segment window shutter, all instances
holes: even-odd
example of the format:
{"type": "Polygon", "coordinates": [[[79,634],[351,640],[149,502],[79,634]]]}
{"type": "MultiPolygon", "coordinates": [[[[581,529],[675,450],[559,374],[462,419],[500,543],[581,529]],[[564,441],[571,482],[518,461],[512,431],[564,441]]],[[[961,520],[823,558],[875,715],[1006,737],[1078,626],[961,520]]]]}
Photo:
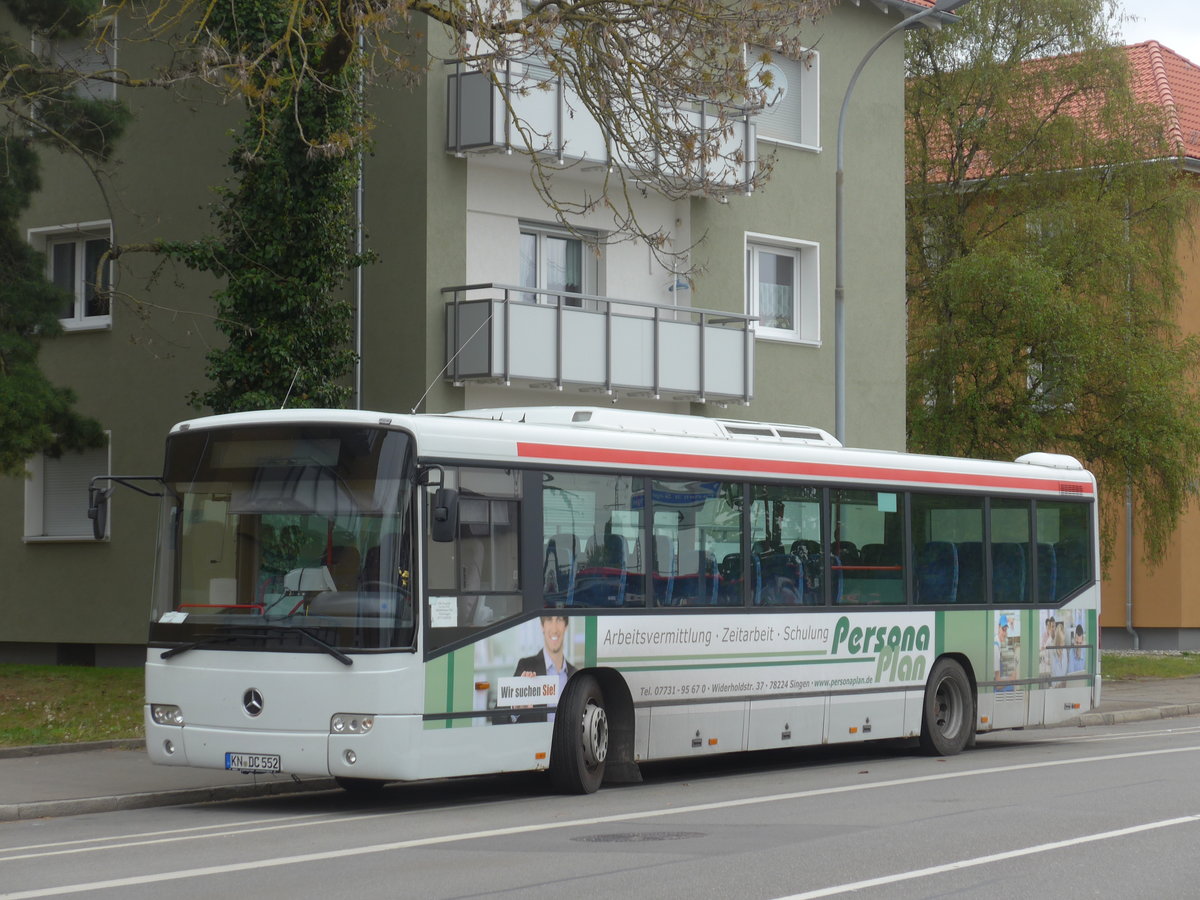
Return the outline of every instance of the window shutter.
{"type": "Polygon", "coordinates": [[[756,121],[758,136],[797,143],[804,143],[805,129],[802,86],[807,75],[804,64],[778,54],[772,58],[772,65],[777,70],[776,87],[785,87],[782,96],[759,114],[756,121]]]}
{"type": "Polygon", "coordinates": [[[108,451],[106,447],[82,452],[68,452],[58,459],[45,457],[43,473],[43,534],[47,536],[90,536],[92,527],[87,515],[87,492],[91,477],[108,473],[108,451]]]}

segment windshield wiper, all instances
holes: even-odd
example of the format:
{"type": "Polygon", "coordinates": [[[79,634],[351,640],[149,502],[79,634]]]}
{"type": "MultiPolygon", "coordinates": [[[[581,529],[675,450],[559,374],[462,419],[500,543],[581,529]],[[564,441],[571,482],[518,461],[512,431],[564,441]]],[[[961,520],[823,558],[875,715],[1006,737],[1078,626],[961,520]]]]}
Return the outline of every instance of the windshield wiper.
{"type": "Polygon", "coordinates": [[[347,666],[353,665],[353,659],[335,647],[298,626],[291,625],[270,628],[269,631],[284,631],[296,633],[322,649],[337,660],[347,666]]]}
{"type": "Polygon", "coordinates": [[[253,631],[241,631],[235,634],[221,635],[208,635],[194,642],[167,650],[160,654],[160,659],[167,659],[200,647],[218,643],[228,643],[244,638],[268,638],[273,634],[294,633],[318,647],[346,666],[353,666],[353,659],[335,647],[298,626],[292,625],[284,625],[253,631]]]}
{"type": "Polygon", "coordinates": [[[197,640],[188,644],[166,650],[160,655],[160,659],[167,659],[199,647],[219,643],[225,643],[230,642],[236,639],[234,635],[207,635],[197,640]]]}

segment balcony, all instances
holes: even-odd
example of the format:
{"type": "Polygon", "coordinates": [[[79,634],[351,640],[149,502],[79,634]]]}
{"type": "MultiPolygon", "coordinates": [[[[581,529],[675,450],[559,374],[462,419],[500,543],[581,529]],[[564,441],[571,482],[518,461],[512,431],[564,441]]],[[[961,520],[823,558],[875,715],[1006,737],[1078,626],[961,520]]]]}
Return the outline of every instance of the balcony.
{"type": "MultiPolygon", "coordinates": [[[[749,191],[757,170],[755,116],[757,109],[718,105],[710,101],[695,101],[686,108],[670,110],[665,117],[671,129],[698,136],[697,147],[704,147],[715,129],[733,121],[732,130],[707,149],[703,162],[660,152],[655,141],[652,161],[643,158],[641,165],[632,164],[608,139],[567,82],[543,66],[484,57],[448,61],[446,151],[457,156],[530,150],[559,164],[591,162],[597,171],[616,166],[641,174],[653,174],[691,194],[708,188],[749,191]],[[514,124],[514,117],[525,125],[525,137],[514,124]]],[[[626,135],[632,144],[651,146],[645,135],[626,135]]]]}
{"type": "Polygon", "coordinates": [[[753,394],[753,318],[726,312],[686,307],[666,306],[573,293],[531,292],[527,288],[491,283],[443,288],[442,294],[452,296],[446,305],[446,377],[457,386],[469,381],[511,384],[514,380],[550,389],[576,388],[637,396],[750,404],[753,394]]]}

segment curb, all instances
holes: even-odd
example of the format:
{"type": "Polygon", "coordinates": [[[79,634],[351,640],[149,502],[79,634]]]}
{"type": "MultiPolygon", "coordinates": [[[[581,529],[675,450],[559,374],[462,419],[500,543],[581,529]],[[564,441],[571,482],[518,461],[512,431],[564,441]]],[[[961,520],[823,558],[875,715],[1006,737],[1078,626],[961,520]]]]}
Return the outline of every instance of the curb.
{"type": "Polygon", "coordinates": [[[1111,725],[1129,722],[1144,721],[1193,715],[1200,715],[1200,704],[1194,703],[1124,710],[1104,713],[1087,713],[1062,722],[1061,725],[1081,727],[1111,725]]]}
{"type": "MultiPolygon", "coordinates": [[[[256,784],[230,785],[147,792],[87,798],[0,804],[0,823],[13,821],[224,801],[261,797],[337,790],[337,785],[332,778],[256,784]]],[[[1061,722],[1052,727],[1092,727],[1196,715],[1200,715],[1200,703],[1193,703],[1084,714],[1061,722]]],[[[75,744],[41,745],[0,749],[0,760],[99,750],[142,750],[146,744],[140,738],[75,744]]]]}
{"type": "Polygon", "coordinates": [[[75,743],[32,745],[17,747],[0,748],[0,760],[101,750],[145,750],[145,739],[118,739],[112,740],[75,743]]]}
{"type": "Polygon", "coordinates": [[[243,799],[264,796],[319,792],[337,789],[333,779],[249,785],[234,785],[117,795],[89,798],[31,802],[12,804],[0,804],[0,822],[76,815],[243,799]]]}

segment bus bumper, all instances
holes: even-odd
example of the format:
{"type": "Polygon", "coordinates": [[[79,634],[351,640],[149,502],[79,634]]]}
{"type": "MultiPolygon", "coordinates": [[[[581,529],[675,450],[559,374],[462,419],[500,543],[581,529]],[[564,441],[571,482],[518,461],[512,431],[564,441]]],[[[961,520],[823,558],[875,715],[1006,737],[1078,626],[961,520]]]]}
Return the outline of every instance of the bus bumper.
{"type": "Polygon", "coordinates": [[[155,764],[247,772],[283,774],[312,777],[346,777],[387,780],[403,780],[417,777],[411,751],[413,732],[421,728],[421,716],[377,716],[370,733],[335,735],[325,732],[281,732],[209,727],[196,725],[175,726],[155,724],[146,717],[146,744],[149,757],[155,764]]]}

